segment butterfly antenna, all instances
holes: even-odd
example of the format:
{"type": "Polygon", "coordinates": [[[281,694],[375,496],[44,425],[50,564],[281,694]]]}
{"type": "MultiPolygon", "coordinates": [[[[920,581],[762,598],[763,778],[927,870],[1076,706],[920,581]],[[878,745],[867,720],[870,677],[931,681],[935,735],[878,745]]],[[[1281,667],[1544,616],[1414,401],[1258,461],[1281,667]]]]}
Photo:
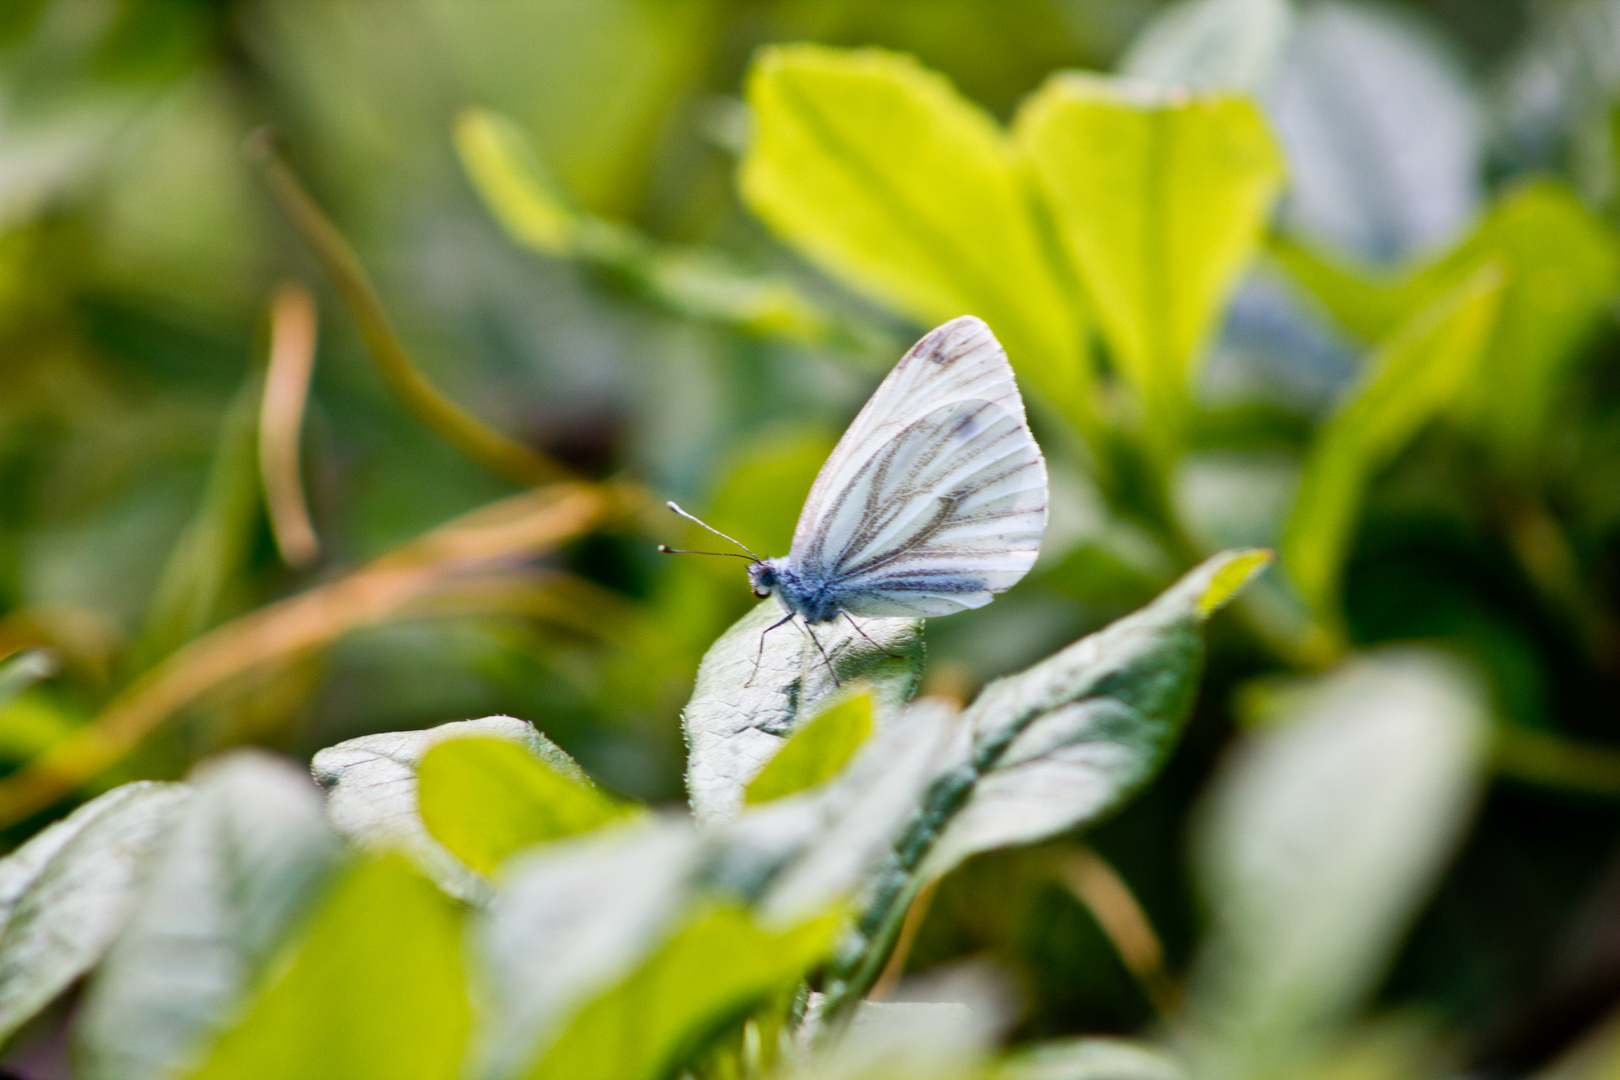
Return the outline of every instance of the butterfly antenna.
{"type": "MultiPolygon", "coordinates": [[[[732,537],[710,526],[698,518],[685,511],[672,501],[665,504],[675,513],[739,547],[755,562],[761,561],[759,556],[744,544],[732,537]]],[[[692,552],[703,554],[721,554],[718,553],[692,552]]]]}
{"type": "Polygon", "coordinates": [[[741,558],[750,561],[758,561],[757,558],[738,553],[722,553],[684,549],[675,549],[661,543],[657,548],[658,553],[673,554],[694,554],[741,558]]]}

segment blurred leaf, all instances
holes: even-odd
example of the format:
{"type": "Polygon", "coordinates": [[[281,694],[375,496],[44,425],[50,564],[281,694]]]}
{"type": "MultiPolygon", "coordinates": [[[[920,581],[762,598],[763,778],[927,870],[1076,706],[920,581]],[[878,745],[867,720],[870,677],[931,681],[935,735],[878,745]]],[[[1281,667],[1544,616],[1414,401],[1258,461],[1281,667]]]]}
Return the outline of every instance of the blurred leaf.
{"type": "MultiPolygon", "coordinates": [[[[733,461],[723,473],[708,502],[704,520],[731,536],[736,536],[764,555],[789,551],[793,532],[815,477],[835,447],[834,435],[821,427],[770,431],[738,448],[733,461]]],[[[707,564],[734,582],[743,578],[735,564],[707,564]]],[[[695,539],[699,534],[695,528],[689,532],[695,539]]]]}
{"type": "Polygon", "coordinates": [[[1036,1044],[1019,1050],[1004,1060],[993,1075],[995,1080],[1186,1080],[1186,1068],[1168,1052],[1149,1043],[1110,1038],[1078,1038],[1036,1044]]]}
{"type": "Polygon", "coordinates": [[[581,1080],[658,1080],[671,1074],[726,1022],[740,1017],[747,1008],[776,993],[791,990],[807,971],[825,958],[844,919],[829,914],[781,930],[759,925],[745,909],[721,906],[695,916],[621,983],[579,1011],[527,1076],[534,1080],[557,1076],[581,1080]]]}
{"type": "Polygon", "coordinates": [[[584,833],[637,811],[633,805],[600,792],[575,770],[565,773],[527,747],[498,738],[462,737],[436,743],[423,755],[417,769],[418,798],[421,820],[433,838],[474,870],[489,875],[511,854],[527,845],[584,833]]]}
{"type": "Polygon", "coordinates": [[[850,1008],[876,977],[912,896],[924,882],[938,877],[975,853],[1039,840],[1092,821],[1116,807],[1148,781],[1168,755],[1191,708],[1202,672],[1204,650],[1202,626],[1210,614],[1271,560],[1268,552],[1227,552],[1207,560],[1145,608],[1080,641],[1022,673],[991,683],[960,718],[968,738],[956,741],[938,765],[914,817],[899,831],[883,864],[871,875],[869,899],[855,934],[843,945],[828,984],[829,1010],[835,1015],[850,1008]]]}
{"type": "Polygon", "coordinates": [[[1310,694],[1287,697],[1290,713],[1248,733],[1216,778],[1196,841],[1197,866],[1210,906],[1212,930],[1194,971],[1191,1039],[1196,1076],[1259,1078],[1293,1074],[1296,1056],[1327,1035],[1371,993],[1469,819],[1482,779],[1488,702],[1476,676],[1444,656],[1412,647],[1353,659],[1321,679],[1310,694]]]}
{"type": "Polygon", "coordinates": [[[567,207],[526,136],[511,120],[487,109],[466,109],[457,119],[454,129],[455,145],[465,170],[484,202],[513,239],[531,249],[558,257],[572,254],[577,214],[567,207]]]}
{"type": "Polygon", "coordinates": [[[56,656],[50,649],[34,648],[22,651],[0,661],[0,715],[4,713],[29,687],[56,674],[58,667],[56,656]]]}
{"type": "Polygon", "coordinates": [[[1549,180],[1520,185],[1502,196],[1467,239],[1439,260],[1394,277],[1335,264],[1292,244],[1278,247],[1283,260],[1345,326],[1371,341],[1380,339],[1454,282],[1461,273],[1487,259],[1500,260],[1506,274],[1499,319],[1480,363],[1481,377],[1469,381],[1463,411],[1511,460],[1524,461],[1543,432],[1570,361],[1620,287],[1620,246],[1612,228],[1584,207],[1569,189],[1549,180]]]}
{"type": "Polygon", "coordinates": [[[810,715],[810,710],[840,684],[864,678],[871,683],[873,701],[879,716],[905,702],[916,689],[921,667],[920,622],[901,619],[861,619],[859,633],[843,619],[813,629],[819,648],[798,621],[765,634],[765,629],[783,618],[781,606],[773,600],[759,604],[718,639],[702,659],[693,695],[681,716],[689,750],[687,780],[693,809],[700,821],[710,822],[730,817],[742,806],[745,788],[785,741],[810,715]]]}
{"type": "Polygon", "coordinates": [[[5,1040],[97,962],[123,928],[153,849],[191,793],[185,786],[144,782],[124,785],[97,798],[35,836],[0,862],[0,1042],[5,1040]]]}
{"type": "Polygon", "coordinates": [[[808,789],[828,780],[840,772],[870,735],[874,725],[874,705],[870,693],[857,691],[820,712],[796,730],[746,787],[743,800],[745,804],[763,803],[808,789]]]}
{"type": "Polygon", "coordinates": [[[217,622],[228,588],[243,569],[254,527],[258,524],[261,493],[258,465],[257,420],[262,381],[257,375],[249,379],[225,415],[201,504],[174,546],[153,594],[144,628],[132,648],[137,668],[145,668],[217,622]]]}
{"type": "MultiPolygon", "coordinates": [[[[990,1014],[997,1006],[990,1002],[930,1001],[863,1001],[845,1030],[836,1033],[819,1031],[812,1054],[792,1076],[826,1080],[951,1080],[986,1077],[981,1069],[999,1033],[990,1014]]],[[[819,995],[812,996],[810,1009],[815,1010],[819,995]]]]}
{"type": "Polygon", "coordinates": [[[324,1080],[458,1080],[471,1019],[462,961],[462,922],[457,905],[395,855],[354,865],[333,888],[302,937],[237,1023],[215,1045],[194,1080],[246,1080],[270,1077],[294,1077],[324,1080]]]}
{"type": "Polygon", "coordinates": [[[419,810],[417,771],[428,751],[442,742],[469,737],[499,738],[518,746],[576,783],[589,783],[573,760],[525,721],[501,716],[443,724],[431,729],[374,734],[349,740],[316,753],[310,767],[315,778],[327,792],[326,814],[339,834],[370,850],[400,850],[445,890],[461,899],[478,900],[487,897],[488,888],[481,876],[444,847],[424,826],[419,810]]]}
{"type": "Polygon", "coordinates": [[[1244,98],[1216,95],[1196,96],[1070,72],[1052,78],[1020,108],[1015,131],[1050,206],[1061,243],[1093,299],[1114,360],[1144,402],[1146,434],[1156,445],[1173,447],[1180,436],[1191,387],[1221,308],[1258,247],[1283,176],[1281,158],[1258,108],[1244,98]]]}
{"type": "Polygon", "coordinates": [[[1137,36],[1118,66],[1120,74],[1193,90],[1243,90],[1261,94],[1272,86],[1284,63],[1294,23],[1294,11],[1290,0],[1182,0],[1161,10],[1137,36]]]}
{"type": "Polygon", "coordinates": [[[906,56],[874,49],[838,50],[815,45],[773,46],[761,52],[748,77],[747,96],[755,117],[754,138],[740,169],[739,186],[745,200],[777,233],[830,274],[927,326],[967,313],[983,317],[1004,344],[1014,368],[1072,420],[1083,415],[1089,376],[1077,303],[1046,255],[1013,147],[991,118],[959,95],[945,79],[906,56]]]}
{"type": "Polygon", "coordinates": [[[492,1080],[520,1075],[559,1036],[566,1022],[586,1004],[629,976],[681,919],[699,862],[700,838],[687,820],[656,818],[550,845],[516,858],[500,880],[498,898],[475,926],[482,998],[487,1003],[486,1022],[475,1051],[475,1075],[492,1080]]]}
{"type": "Polygon", "coordinates": [[[119,937],[93,979],[75,1028],[77,1075],[92,1080],[164,1080],[193,1065],[212,1037],[235,1013],[293,920],[300,916],[332,864],[337,845],[322,816],[319,793],[301,768],[250,750],[205,763],[192,775],[195,792],[169,825],[127,929],[119,937]]]}
{"type": "Polygon", "coordinates": [[[1307,6],[1298,20],[1289,59],[1270,109],[1288,158],[1291,184],[1284,214],[1295,229],[1342,252],[1377,263],[1391,263],[1447,242],[1466,225],[1481,198],[1484,133],[1481,111],[1460,64],[1414,14],[1381,6],[1325,0],[1307,6]]]}
{"type": "Polygon", "coordinates": [[[744,894],[761,893],[761,909],[774,919],[802,918],[850,898],[863,905],[883,882],[874,873],[891,855],[894,842],[921,813],[921,797],[964,743],[965,731],[958,708],[950,700],[930,697],[918,700],[879,726],[841,773],[824,786],[797,799],[783,799],[744,813],[730,835],[732,864],[722,876],[744,894]]]}
{"type": "Polygon", "coordinates": [[[1500,265],[1491,261],[1417,314],[1368,359],[1360,380],[1334,414],[1319,430],[1305,461],[1299,493],[1282,541],[1283,565],[1309,606],[1328,619],[1338,598],[1339,578],[1366,483],[1433,417],[1454,403],[1472,373],[1495,319],[1504,279],[1500,265]]]}
{"type": "Polygon", "coordinates": [[[509,120],[486,110],[470,109],[458,119],[454,139],[464,167],[492,213],[516,242],[545,255],[579,257],[681,316],[717,322],[746,332],[820,344],[837,338],[841,328],[785,278],[746,270],[720,249],[664,246],[625,225],[568,208],[522,131],[509,120]]]}

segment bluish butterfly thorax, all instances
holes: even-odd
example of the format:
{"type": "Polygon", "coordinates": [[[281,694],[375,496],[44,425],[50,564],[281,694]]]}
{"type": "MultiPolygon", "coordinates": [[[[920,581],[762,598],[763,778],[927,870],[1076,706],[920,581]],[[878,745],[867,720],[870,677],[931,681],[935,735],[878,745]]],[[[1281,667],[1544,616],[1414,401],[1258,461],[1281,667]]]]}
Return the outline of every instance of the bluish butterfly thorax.
{"type": "Polygon", "coordinates": [[[749,567],[750,582],[756,595],[762,597],[775,595],[787,610],[802,617],[807,623],[820,625],[836,618],[843,606],[841,594],[829,582],[799,573],[790,557],[764,560],[749,567]]]}

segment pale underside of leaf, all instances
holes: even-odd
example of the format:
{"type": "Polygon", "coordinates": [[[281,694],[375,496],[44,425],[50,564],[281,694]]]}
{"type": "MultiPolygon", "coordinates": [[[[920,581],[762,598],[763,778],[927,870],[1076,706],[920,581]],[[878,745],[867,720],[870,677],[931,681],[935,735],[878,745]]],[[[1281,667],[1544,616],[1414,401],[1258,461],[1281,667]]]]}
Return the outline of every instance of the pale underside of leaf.
{"type": "Polygon", "coordinates": [[[683,727],[688,747],[688,785],[693,810],[701,822],[713,823],[734,816],[742,806],[744,789],[796,729],[809,718],[816,704],[842,684],[862,678],[870,682],[879,721],[914,692],[921,665],[920,623],[904,619],[858,619],[859,632],[844,617],[808,630],[800,621],[764,632],[786,614],[775,600],[762,603],[736,623],[711,647],[700,665],[693,697],[683,712],[683,727]]]}
{"type": "Polygon", "coordinates": [[[142,782],[117,787],[43,831],[0,863],[0,1040],[4,1040],[98,961],[125,924],[151,852],[175,814],[192,793],[182,785],[142,782]]]}
{"type": "Polygon", "coordinates": [[[352,739],[318,752],[310,764],[314,777],[327,793],[326,815],[339,834],[364,847],[375,850],[399,850],[409,856],[419,868],[452,895],[472,902],[488,898],[488,884],[434,839],[422,823],[418,808],[416,768],[429,749],[438,743],[460,737],[501,738],[521,746],[569,777],[584,779],[576,763],[525,720],[498,716],[444,724],[430,729],[376,734],[352,739]]]}

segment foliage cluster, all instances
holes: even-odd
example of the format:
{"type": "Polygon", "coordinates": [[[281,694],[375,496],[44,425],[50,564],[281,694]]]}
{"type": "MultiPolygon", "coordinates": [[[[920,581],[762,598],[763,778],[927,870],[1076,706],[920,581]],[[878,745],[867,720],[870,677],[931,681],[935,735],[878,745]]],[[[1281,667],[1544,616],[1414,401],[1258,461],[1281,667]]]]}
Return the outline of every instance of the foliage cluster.
{"type": "Polygon", "coordinates": [[[905,19],[822,23],[795,4],[762,5],[763,30],[723,3],[530,12],[529,35],[485,12],[420,0],[386,71],[348,71],[385,28],[351,4],[301,23],[298,3],[49,2],[4,15],[3,78],[19,168],[5,181],[0,300],[9,390],[1,406],[0,816],[19,845],[0,865],[0,1032],[25,1070],[30,1046],[66,1046],[83,1077],[856,1077],[1103,1078],[1438,1075],[1468,1063],[1523,1073],[1576,1046],[1551,1075],[1598,1075],[1614,1061],[1613,884],[1602,877],[1620,776],[1608,718],[1620,671],[1613,324],[1620,274],[1612,68],[1620,8],[1595,0],[1544,13],[1502,63],[1494,101],[1410,13],[1338,0],[1186,0],[1157,11],[1115,50],[1074,30],[1068,52],[1038,43],[1086,5],[946,6],[947,46],[905,19]],[[928,629],[894,620],[833,634],[830,665],[798,638],[758,638],[773,609],[747,610],[736,566],[652,565],[658,493],[698,495],[719,528],[780,550],[832,431],[914,330],[971,311],[1005,342],[1053,467],[1055,519],[1037,572],[990,608],[928,629]],[[707,168],[663,154],[662,198],[636,206],[631,179],[676,86],[714,149],[707,168]],[[317,366],[318,300],[297,279],[277,290],[262,343],[242,329],[270,279],[321,275],[333,293],[317,366]],[[377,124],[414,97],[433,161],[399,154],[377,124]],[[434,183],[395,166],[452,176],[463,211],[409,208],[434,183]],[[409,61],[461,50],[471,57],[430,94],[409,61]],[[586,357],[520,376],[529,337],[586,357]],[[688,813],[655,809],[670,797],[680,700],[688,813]],[[869,42],[909,46],[996,103],[996,116],[919,58],[869,42]],[[241,742],[312,755],[319,793],[289,764],[241,742]],[[1205,690],[1205,621],[1228,601],[1205,690]],[[746,37],[731,69],[701,46],[746,37]]]}

